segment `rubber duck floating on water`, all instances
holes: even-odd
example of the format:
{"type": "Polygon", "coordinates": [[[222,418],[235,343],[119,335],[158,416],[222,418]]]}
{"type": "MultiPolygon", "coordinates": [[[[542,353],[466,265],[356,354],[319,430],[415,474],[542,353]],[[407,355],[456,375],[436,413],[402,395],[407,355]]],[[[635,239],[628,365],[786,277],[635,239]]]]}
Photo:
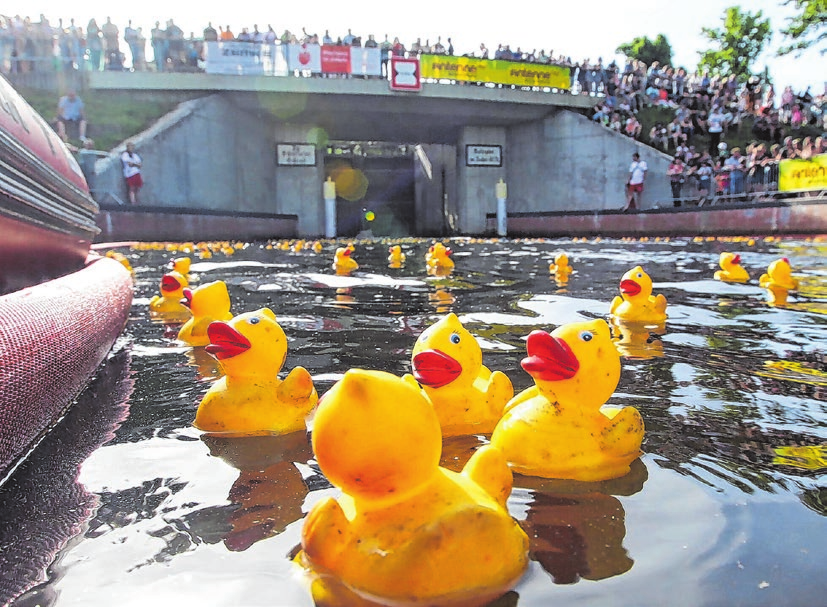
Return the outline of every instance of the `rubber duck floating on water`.
{"type": "Polygon", "coordinates": [[[452,250],[440,242],[438,242],[429,247],[425,257],[427,273],[434,275],[440,275],[449,274],[453,269],[455,264],[451,258],[452,250]]]}
{"type": "Polygon", "coordinates": [[[506,404],[514,395],[512,381],[501,371],[492,372],[482,364],[482,351],[476,339],[462,324],[455,314],[450,313],[422,333],[414,346],[411,359],[413,374],[404,376],[406,380],[416,386],[417,382],[432,403],[442,428],[443,436],[491,432],[500,418],[506,404]]]}
{"type": "Polygon", "coordinates": [[[332,267],[337,274],[348,274],[359,268],[359,264],[352,258],[352,254],[355,250],[352,244],[345,247],[341,247],[337,248],[334,255],[334,259],[332,267]]]}
{"type": "Polygon", "coordinates": [[[177,272],[183,276],[187,277],[190,271],[191,263],[191,259],[188,257],[179,257],[181,258],[176,258],[170,261],[168,265],[171,271],[177,272]]]}
{"type": "Polygon", "coordinates": [[[721,252],[719,260],[719,265],[721,269],[714,273],[714,279],[725,282],[744,283],[748,282],[750,277],[746,269],[741,266],[741,255],[728,252],[721,252]]]}
{"type": "Polygon", "coordinates": [[[761,275],[759,279],[759,285],[763,288],[767,289],[768,295],[768,303],[775,305],[785,305],[787,301],[789,290],[797,290],[799,284],[798,280],[792,277],[792,269],[787,257],[772,261],[768,267],[767,272],[761,275]]]}
{"type": "Polygon", "coordinates": [[[422,392],[403,379],[384,372],[352,369],[322,397],[314,418],[312,445],[316,460],[327,479],[344,493],[338,500],[330,497],[316,504],[304,521],[299,559],[314,571],[333,575],[358,595],[371,597],[377,604],[482,605],[504,593],[520,579],[528,564],[528,537],[505,509],[513,479],[501,453],[487,444],[477,451],[459,474],[439,466],[442,440],[438,418],[422,392]]]}
{"type": "Polygon", "coordinates": [[[652,295],[652,280],[641,266],[637,266],[624,274],[620,283],[620,295],[615,297],[611,303],[610,312],[614,317],[633,322],[661,323],[666,320],[667,299],[661,294],[652,295]]]}
{"type": "Polygon", "coordinates": [[[184,295],[193,316],[182,326],[178,333],[177,339],[192,346],[206,346],[210,341],[207,332],[209,325],[214,321],[226,321],[232,319],[230,298],[226,285],[223,281],[216,281],[199,286],[195,290],[185,289],[184,295]]]}
{"type": "Polygon", "coordinates": [[[558,253],[555,257],[553,262],[549,266],[549,272],[559,278],[562,277],[568,277],[573,272],[573,268],[569,264],[569,260],[567,254],[563,253],[558,253]]]}
{"type": "Polygon", "coordinates": [[[620,477],[628,473],[632,462],[640,456],[645,423],[634,407],[614,408],[603,407],[616,388],[620,375],[620,357],[611,339],[609,326],[603,319],[563,325],[552,332],[533,331],[527,339],[527,356],[520,364],[533,377],[535,384],[516,395],[506,406],[505,413],[492,434],[491,445],[503,452],[512,469],[522,474],[549,478],[597,481],[620,477]]]}
{"type": "Polygon", "coordinates": [[[160,284],[160,295],[156,295],[151,298],[149,304],[150,315],[172,321],[184,321],[192,316],[191,310],[181,302],[185,298],[184,291],[188,286],[188,281],[182,274],[173,271],[163,275],[160,284]]]}
{"type": "Polygon", "coordinates": [[[394,246],[389,247],[388,264],[390,268],[400,268],[405,263],[406,259],[406,254],[402,252],[401,246],[397,245],[392,245],[394,246]]]}
{"type": "Polygon", "coordinates": [[[225,375],[213,383],[199,405],[194,424],[197,429],[213,433],[250,434],[286,434],[305,429],[305,419],[319,400],[310,375],[304,367],[294,367],[283,381],[278,376],[287,355],[287,338],[271,309],[263,308],[256,311],[238,315],[228,322],[213,321],[206,330],[210,341],[205,350],[218,360],[225,375]]]}

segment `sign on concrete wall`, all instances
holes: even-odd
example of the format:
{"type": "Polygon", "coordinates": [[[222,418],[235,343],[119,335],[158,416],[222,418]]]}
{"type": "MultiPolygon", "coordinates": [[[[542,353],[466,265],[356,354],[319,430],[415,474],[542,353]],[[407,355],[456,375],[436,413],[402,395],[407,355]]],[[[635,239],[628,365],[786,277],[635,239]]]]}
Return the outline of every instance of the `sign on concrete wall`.
{"type": "Polygon", "coordinates": [[[277,144],[277,164],[280,166],[316,166],[316,147],[311,144],[277,144]]]}
{"type": "Polygon", "coordinates": [[[466,166],[477,166],[502,167],[502,146],[498,145],[484,145],[468,144],[466,147],[466,166]]]}

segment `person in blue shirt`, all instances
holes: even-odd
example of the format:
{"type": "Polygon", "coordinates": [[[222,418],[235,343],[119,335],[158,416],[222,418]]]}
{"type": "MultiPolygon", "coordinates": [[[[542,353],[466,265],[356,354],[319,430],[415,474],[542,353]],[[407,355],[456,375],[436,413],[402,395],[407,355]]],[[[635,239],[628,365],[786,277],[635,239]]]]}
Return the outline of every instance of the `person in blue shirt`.
{"type": "Polygon", "coordinates": [[[75,90],[71,89],[66,92],[68,93],[59,99],[57,111],[57,133],[64,142],[68,142],[68,135],[67,126],[71,125],[77,129],[79,138],[82,142],[86,140],[86,131],[87,125],[85,113],[85,107],[81,98],[77,95],[75,90]]]}

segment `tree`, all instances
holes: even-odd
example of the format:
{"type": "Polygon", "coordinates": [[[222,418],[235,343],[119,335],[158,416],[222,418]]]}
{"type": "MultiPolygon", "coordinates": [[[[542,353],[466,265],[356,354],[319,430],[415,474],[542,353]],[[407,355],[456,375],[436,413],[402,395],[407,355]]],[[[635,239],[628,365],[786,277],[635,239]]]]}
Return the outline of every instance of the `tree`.
{"type": "MultiPolygon", "coordinates": [[[[785,5],[794,4],[797,14],[788,20],[787,27],[780,30],[785,37],[791,40],[790,44],[779,49],[778,54],[783,55],[795,52],[799,53],[808,48],[818,46],[827,39],[827,0],[783,0],[785,5]]],[[[819,50],[822,54],[827,53],[827,43],[819,50]]]]}
{"type": "Polygon", "coordinates": [[[760,10],[753,14],[748,11],[743,11],[735,5],[726,9],[722,19],[723,29],[702,28],[702,32],[716,48],[700,52],[699,67],[724,75],[735,74],[739,80],[746,80],[752,75],[751,66],[763,50],[771,35],[770,19],[762,19],[763,15],[760,10]]]}
{"type": "Polygon", "coordinates": [[[648,66],[657,61],[661,66],[666,65],[671,65],[672,59],[672,51],[671,46],[666,38],[663,34],[659,34],[654,41],[645,36],[636,38],[632,41],[628,43],[622,44],[617,48],[617,52],[629,57],[643,62],[648,66]]]}

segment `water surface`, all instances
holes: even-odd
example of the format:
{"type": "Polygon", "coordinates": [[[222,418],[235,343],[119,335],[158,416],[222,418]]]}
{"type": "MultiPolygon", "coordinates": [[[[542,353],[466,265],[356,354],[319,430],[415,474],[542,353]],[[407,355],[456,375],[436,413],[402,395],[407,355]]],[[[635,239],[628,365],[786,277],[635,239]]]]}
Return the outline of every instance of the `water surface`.
{"type": "MultiPolygon", "coordinates": [[[[456,270],[449,276],[427,276],[423,258],[431,240],[402,242],[408,260],[402,269],[387,268],[387,242],[355,243],[359,271],[338,277],[330,267],[335,244],[327,243],[322,253],[282,251],[257,242],[202,260],[192,253],[194,283],[226,280],[236,314],[268,305],[275,312],[290,341],[286,367],[305,366],[322,395],[349,367],[380,369],[400,375],[410,371],[410,353],[417,336],[443,314],[453,310],[482,344],[486,366],[507,373],[518,392],[533,382],[518,364],[525,354],[524,339],[533,329],[551,330],[563,323],[606,317],[622,274],[641,263],[669,302],[669,320],[659,332],[625,336],[622,379],[609,404],[637,406],[646,421],[645,453],[627,477],[603,483],[570,483],[517,476],[508,507],[532,538],[531,567],[519,585],[496,605],[544,606],[549,605],[816,605],[824,602],[827,543],[825,469],[827,434],[827,268],[825,243],[800,240],[739,242],[674,240],[668,241],[452,240],[456,270]],[[772,260],[788,256],[802,287],[783,308],[770,306],[756,280],[772,260]],[[722,250],[739,251],[753,281],[743,286],[712,280],[722,250]],[[576,271],[564,285],[549,276],[547,264],[564,250],[576,271]]],[[[320,498],[337,494],[317,468],[305,434],[249,439],[206,438],[191,427],[198,402],[219,372],[211,356],[173,341],[174,331],[148,319],[147,302],[156,292],[167,261],[183,252],[121,249],[135,267],[136,295],[129,325],[116,354],[58,428],[0,492],[4,601],[30,587],[14,605],[314,605],[305,579],[288,558],[298,545],[303,517],[320,498]]],[[[483,438],[446,440],[442,463],[458,468],[483,438]]]]}

